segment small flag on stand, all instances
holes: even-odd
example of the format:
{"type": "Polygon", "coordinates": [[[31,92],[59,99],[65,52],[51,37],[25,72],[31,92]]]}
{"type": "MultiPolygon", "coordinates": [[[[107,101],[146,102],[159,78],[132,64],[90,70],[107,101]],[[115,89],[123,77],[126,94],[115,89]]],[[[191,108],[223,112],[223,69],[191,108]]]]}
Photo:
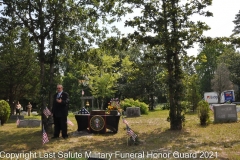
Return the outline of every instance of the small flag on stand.
{"type": "Polygon", "coordinates": [[[134,142],[137,136],[137,134],[135,134],[133,130],[130,128],[128,122],[124,119],[126,118],[122,117],[124,125],[125,123],[126,125],[127,133],[131,138],[132,136],[133,141],[134,139],[134,142]]]}
{"type": "Polygon", "coordinates": [[[20,123],[20,121],[18,117],[17,118],[16,123],[17,127],[20,123]]]}
{"type": "Polygon", "coordinates": [[[49,142],[49,141],[46,131],[45,133],[44,125],[43,128],[43,135],[42,139],[43,143],[44,144],[48,142],[49,142]]]}
{"type": "Polygon", "coordinates": [[[52,115],[52,114],[48,108],[46,107],[43,111],[44,115],[47,117],[51,115],[52,115]]]}
{"type": "Polygon", "coordinates": [[[67,120],[67,124],[72,125],[70,126],[74,126],[74,124],[72,123],[73,122],[68,119],[67,120]]]}
{"type": "Polygon", "coordinates": [[[137,136],[131,128],[127,125],[127,134],[132,137],[133,141],[134,139],[134,142],[137,136]]]}
{"type": "Polygon", "coordinates": [[[123,121],[124,124],[129,125],[127,121],[124,117],[122,117],[123,121]]]}

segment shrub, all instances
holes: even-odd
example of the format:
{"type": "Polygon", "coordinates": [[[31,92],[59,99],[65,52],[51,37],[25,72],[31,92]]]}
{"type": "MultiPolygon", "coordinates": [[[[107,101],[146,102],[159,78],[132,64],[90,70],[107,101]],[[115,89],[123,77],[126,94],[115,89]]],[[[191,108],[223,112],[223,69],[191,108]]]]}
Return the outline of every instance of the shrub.
{"type": "Polygon", "coordinates": [[[10,114],[10,107],[8,103],[4,100],[0,100],[0,115],[1,125],[2,125],[8,121],[10,114]]]}
{"type": "Polygon", "coordinates": [[[163,110],[169,110],[170,108],[170,104],[168,103],[164,103],[162,109],[163,110]]]}
{"type": "Polygon", "coordinates": [[[125,111],[126,111],[126,108],[129,107],[140,107],[140,110],[141,114],[148,114],[148,105],[146,103],[142,102],[141,102],[137,100],[136,101],[132,99],[125,99],[121,101],[120,104],[121,108],[125,111]]]}
{"type": "Polygon", "coordinates": [[[198,111],[198,115],[200,119],[200,124],[203,125],[207,125],[210,121],[210,117],[209,113],[210,109],[209,110],[209,105],[205,100],[201,100],[200,103],[199,101],[197,107],[198,111]]]}
{"type": "Polygon", "coordinates": [[[191,109],[191,103],[187,101],[182,101],[181,104],[182,108],[185,112],[189,112],[191,109]]]}

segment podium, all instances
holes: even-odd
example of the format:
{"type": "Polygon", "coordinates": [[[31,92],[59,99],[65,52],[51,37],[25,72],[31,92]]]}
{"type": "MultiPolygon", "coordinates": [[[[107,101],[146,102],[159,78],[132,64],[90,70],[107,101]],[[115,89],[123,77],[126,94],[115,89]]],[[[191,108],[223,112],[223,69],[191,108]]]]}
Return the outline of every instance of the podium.
{"type": "Polygon", "coordinates": [[[105,114],[105,111],[102,111],[98,110],[96,111],[92,111],[91,114],[76,114],[75,117],[76,120],[78,125],[78,131],[82,131],[86,130],[91,133],[105,133],[109,132],[116,133],[118,132],[118,128],[120,117],[120,115],[111,115],[105,114]]]}

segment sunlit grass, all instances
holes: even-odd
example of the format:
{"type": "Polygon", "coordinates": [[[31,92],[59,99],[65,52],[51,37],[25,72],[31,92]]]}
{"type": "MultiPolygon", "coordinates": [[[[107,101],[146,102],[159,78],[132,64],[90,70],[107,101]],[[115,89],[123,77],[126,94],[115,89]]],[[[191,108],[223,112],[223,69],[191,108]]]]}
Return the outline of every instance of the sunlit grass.
{"type": "MultiPolygon", "coordinates": [[[[207,126],[203,127],[200,124],[197,114],[186,114],[186,120],[184,128],[180,131],[173,131],[169,130],[170,126],[169,122],[167,122],[169,111],[156,110],[151,112],[147,115],[143,115],[139,117],[130,118],[126,118],[130,126],[138,135],[140,141],[140,145],[127,146],[126,126],[120,119],[119,124],[119,129],[117,134],[93,134],[75,135],[77,128],[77,123],[73,114],[69,114],[69,118],[74,124],[74,126],[68,126],[68,132],[70,136],[67,140],[60,138],[57,140],[50,140],[47,144],[42,145],[41,127],[37,128],[17,128],[16,123],[14,122],[8,123],[3,126],[0,126],[0,151],[11,152],[34,152],[43,153],[47,152],[52,153],[56,153],[60,151],[64,152],[79,153],[84,153],[88,151],[106,153],[113,153],[116,151],[123,153],[149,152],[166,153],[172,153],[175,151],[182,153],[199,153],[204,151],[217,153],[218,158],[214,159],[224,159],[237,160],[240,155],[240,122],[230,123],[218,123],[220,124],[211,123],[207,126]]],[[[40,116],[33,116],[31,117],[25,116],[25,118],[33,119],[34,118],[40,119],[40,116]]],[[[213,115],[211,112],[211,119],[213,122],[213,115]]],[[[52,134],[48,134],[49,138],[53,135],[52,134]]],[[[167,159],[176,159],[171,157],[167,159]]],[[[240,116],[238,112],[238,117],[240,116]]]]}

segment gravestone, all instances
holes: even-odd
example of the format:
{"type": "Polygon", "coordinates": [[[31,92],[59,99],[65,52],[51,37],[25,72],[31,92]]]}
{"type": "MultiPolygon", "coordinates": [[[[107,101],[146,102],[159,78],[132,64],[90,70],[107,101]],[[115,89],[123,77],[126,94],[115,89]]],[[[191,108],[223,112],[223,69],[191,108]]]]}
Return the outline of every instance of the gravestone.
{"type": "Polygon", "coordinates": [[[29,128],[40,127],[41,123],[41,122],[42,121],[33,119],[29,119],[27,120],[20,120],[19,125],[16,127],[21,128],[29,128]]]}
{"type": "Polygon", "coordinates": [[[39,114],[35,111],[34,111],[30,113],[35,116],[39,114]]]}
{"type": "Polygon", "coordinates": [[[237,115],[236,104],[223,104],[219,105],[213,105],[214,113],[214,121],[215,123],[224,122],[236,122],[237,120],[237,115]]]}
{"type": "Polygon", "coordinates": [[[126,109],[126,113],[125,113],[127,117],[139,117],[141,115],[140,108],[141,107],[127,107],[126,109]]]}
{"type": "Polygon", "coordinates": [[[21,115],[26,116],[27,114],[27,112],[26,111],[23,111],[22,110],[21,115]]]}
{"type": "Polygon", "coordinates": [[[23,120],[24,118],[24,116],[22,115],[11,115],[9,119],[11,120],[15,120],[16,121],[18,117],[19,120],[23,120]]]}

